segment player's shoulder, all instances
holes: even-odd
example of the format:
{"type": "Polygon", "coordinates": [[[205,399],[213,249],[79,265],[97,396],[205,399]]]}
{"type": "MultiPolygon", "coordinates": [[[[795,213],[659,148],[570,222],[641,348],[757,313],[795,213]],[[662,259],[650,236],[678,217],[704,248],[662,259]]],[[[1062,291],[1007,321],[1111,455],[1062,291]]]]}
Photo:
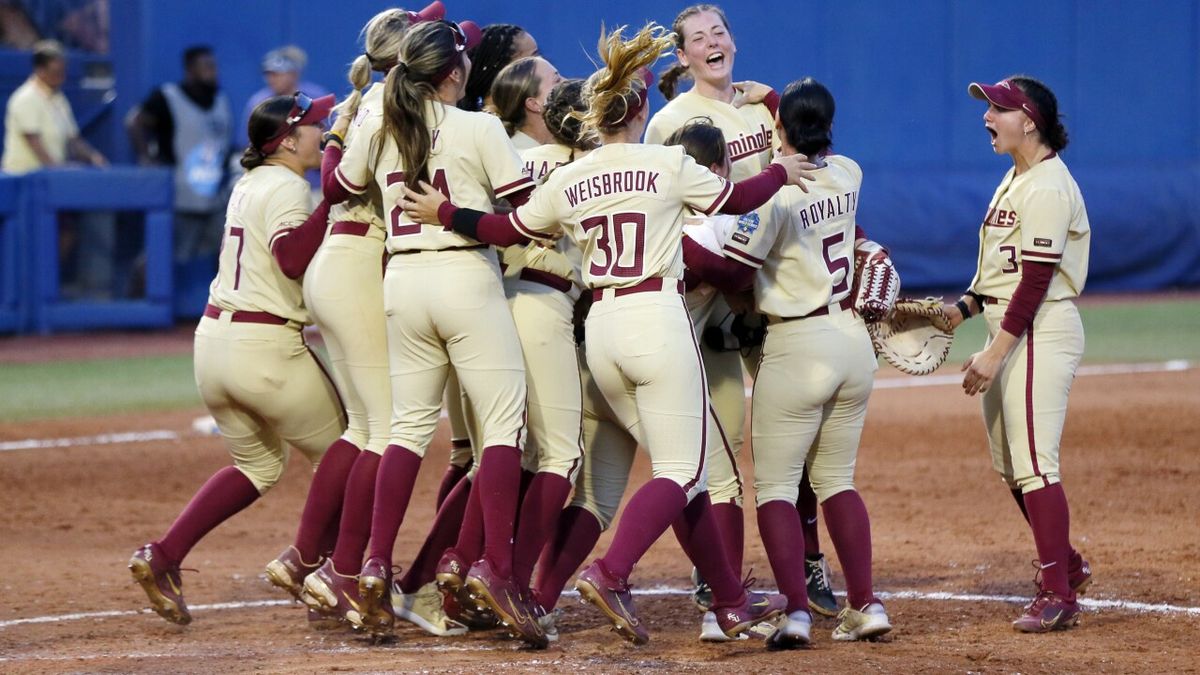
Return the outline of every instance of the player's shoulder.
{"type": "Polygon", "coordinates": [[[522,159],[526,161],[535,160],[541,160],[565,163],[570,159],[572,152],[570,147],[556,143],[548,143],[527,148],[519,152],[522,159]]]}
{"type": "Polygon", "coordinates": [[[254,187],[265,191],[270,196],[276,198],[276,201],[308,201],[311,197],[311,186],[304,177],[282,166],[270,165],[264,165],[250,171],[248,175],[256,175],[254,187]]]}
{"type": "Polygon", "coordinates": [[[647,129],[653,131],[655,137],[662,139],[669,135],[682,126],[690,119],[702,113],[701,108],[695,101],[696,97],[690,90],[675,97],[669,101],[657,112],[652,116],[647,129]]]}

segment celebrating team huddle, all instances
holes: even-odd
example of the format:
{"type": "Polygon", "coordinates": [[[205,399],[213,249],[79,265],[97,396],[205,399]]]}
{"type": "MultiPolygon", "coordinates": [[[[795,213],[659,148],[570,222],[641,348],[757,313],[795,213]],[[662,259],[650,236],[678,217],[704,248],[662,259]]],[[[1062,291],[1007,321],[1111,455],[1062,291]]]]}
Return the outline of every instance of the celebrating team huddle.
{"type": "MultiPolygon", "coordinates": [[[[447,21],[440,1],[418,11],[385,9],[366,24],[348,98],[272,97],[250,117],[244,175],[230,199],[219,270],[195,338],[196,382],[235,461],[204,484],[164,536],[137,549],[128,566],[158,614],[178,624],[191,622],[178,569],[203,535],[254,502],[280,479],[292,444],[315,466],[294,541],[265,567],[268,579],[308,607],[310,621],[339,622],[379,640],[392,638],[397,618],[444,638],[498,626],[534,649],[559,640],[557,603],[570,584],[622,638],[640,646],[651,638],[630,590],[636,564],[669,528],[693,565],[700,640],[721,642],[758,634],[774,650],[813,644],[813,612],[836,618],[832,640],[874,640],[894,629],[873,585],[870,518],[855,485],[855,464],[878,362],[866,322],[886,319],[898,289],[886,246],[871,240],[856,216],[863,169],[833,150],[834,96],[811,77],[782,90],[732,78],[736,49],[728,20],[716,5],[688,6],[671,25],[600,32],[600,69],[584,79],[564,79],[519,27],[447,21]],[[450,416],[454,449],[439,492],[437,516],[403,575],[394,573],[395,542],[443,408],[450,416]],[[753,440],[755,513],[778,593],[760,592],[743,583],[744,487],[737,460],[747,437],[753,440]],[[614,523],[638,445],[649,453],[652,477],[632,490],[609,548],[588,564],[601,533],[614,523]],[[817,534],[818,504],[846,581],[845,603],[839,608],[817,534]],[[305,344],[302,328],[315,322],[328,348],[329,372],[305,344]],[[303,171],[320,166],[322,201],[313,209],[303,171]],[[657,78],[669,104],[652,114],[647,94],[657,78]],[[887,269],[889,284],[859,283],[869,265],[887,269]],[[650,67],[672,52],[678,62],[656,78],[650,67]],[[747,376],[753,381],[751,426],[745,429],[747,376]],[[692,79],[692,89],[675,96],[680,78],[692,79]]],[[[1075,626],[1092,568],[1071,545],[1057,446],[1084,337],[1073,303],[1086,279],[1089,228],[1080,193],[1057,154],[1067,143],[1052,92],[1033,78],[1017,77],[969,89],[990,104],[984,120],[995,150],[1015,160],[981,226],[979,271],[961,300],[935,309],[950,330],[981,311],[988,318],[990,343],[964,365],[966,394],[981,393],[993,461],[1032,528],[1038,552],[1038,595],[1013,624],[1019,631],[1042,632],[1075,626]]]]}

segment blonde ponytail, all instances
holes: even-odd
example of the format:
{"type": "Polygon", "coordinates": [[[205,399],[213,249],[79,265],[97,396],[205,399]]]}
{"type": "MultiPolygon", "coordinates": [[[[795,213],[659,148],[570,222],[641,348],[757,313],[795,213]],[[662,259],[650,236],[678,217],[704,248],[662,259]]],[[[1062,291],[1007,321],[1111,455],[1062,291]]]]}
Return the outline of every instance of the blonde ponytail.
{"type": "Polygon", "coordinates": [[[623,126],[629,113],[641,105],[647,85],[642,72],[675,46],[672,33],[652,21],[628,40],[623,40],[624,25],[607,34],[602,26],[598,49],[605,66],[588,78],[584,95],[589,105],[587,112],[580,116],[586,128],[597,130],[612,130],[623,126]]]}

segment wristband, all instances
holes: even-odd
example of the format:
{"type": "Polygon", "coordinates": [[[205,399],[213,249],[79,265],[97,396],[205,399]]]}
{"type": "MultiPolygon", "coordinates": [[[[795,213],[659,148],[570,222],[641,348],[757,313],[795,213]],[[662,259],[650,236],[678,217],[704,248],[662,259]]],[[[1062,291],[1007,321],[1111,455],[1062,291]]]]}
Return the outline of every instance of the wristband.
{"type": "Polygon", "coordinates": [[[964,295],[971,298],[975,301],[982,311],[985,306],[986,302],[985,303],[986,297],[981,294],[977,293],[972,290],[967,290],[964,295]]]}
{"type": "Polygon", "coordinates": [[[955,304],[962,316],[964,320],[968,319],[972,317],[967,304],[963,299],[959,299],[955,304]]]}
{"type": "Polygon", "coordinates": [[[322,147],[335,140],[339,147],[344,147],[344,139],[341,135],[334,131],[331,130],[324,133],[322,140],[323,140],[322,147]]]}

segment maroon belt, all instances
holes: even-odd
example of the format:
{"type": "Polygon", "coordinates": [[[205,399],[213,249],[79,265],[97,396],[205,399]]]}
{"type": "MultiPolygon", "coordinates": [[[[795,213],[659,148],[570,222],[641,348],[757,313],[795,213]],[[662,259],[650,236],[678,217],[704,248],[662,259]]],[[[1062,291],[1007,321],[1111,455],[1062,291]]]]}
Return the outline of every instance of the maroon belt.
{"type": "Polygon", "coordinates": [[[990,296],[982,296],[984,304],[989,305],[993,305],[998,304],[999,300],[998,298],[990,296]]]}
{"type": "Polygon", "coordinates": [[[422,253],[433,252],[466,251],[488,249],[490,245],[484,244],[455,247],[450,247],[442,249],[412,249],[394,252],[392,255],[402,255],[422,253]]]}
{"type": "MultiPolygon", "coordinates": [[[[778,323],[828,315],[832,305],[828,305],[819,308],[808,314],[794,317],[779,317],[777,320],[778,323]]],[[[853,300],[848,297],[838,302],[837,304],[843,312],[849,310],[853,307],[853,300]]]]}
{"type": "Polygon", "coordinates": [[[338,221],[333,224],[330,234],[338,234],[356,236],[362,237],[367,235],[371,228],[370,224],[351,221],[338,221]]]}
{"type": "Polygon", "coordinates": [[[542,271],[528,268],[523,268],[518,275],[521,280],[523,280],[544,285],[564,293],[568,293],[572,287],[572,283],[568,280],[556,275],[542,271]]]}
{"type": "MultiPolygon", "coordinates": [[[[287,325],[289,320],[266,312],[250,311],[232,311],[231,322],[256,323],[274,325],[287,325]]],[[[204,316],[209,318],[220,319],[223,310],[209,303],[205,308],[204,316]]]]}
{"type": "MultiPolygon", "coordinates": [[[[653,277],[632,286],[619,288],[615,288],[613,294],[615,297],[644,292],[667,291],[671,290],[671,281],[658,277],[653,277]]],[[[592,294],[593,302],[597,302],[603,299],[603,294],[604,288],[594,288],[592,294]]],[[[684,294],[684,283],[681,279],[675,282],[676,292],[680,294],[684,294]]]]}

